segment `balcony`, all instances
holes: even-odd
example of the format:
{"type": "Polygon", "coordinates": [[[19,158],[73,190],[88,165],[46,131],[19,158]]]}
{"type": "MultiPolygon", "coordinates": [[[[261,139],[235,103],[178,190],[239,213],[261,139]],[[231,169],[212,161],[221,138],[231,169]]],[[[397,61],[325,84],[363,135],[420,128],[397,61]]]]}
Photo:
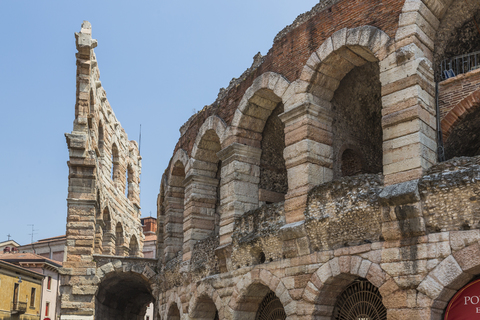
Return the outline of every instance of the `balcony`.
{"type": "Polygon", "coordinates": [[[22,314],[26,312],[27,308],[27,303],[25,302],[12,302],[11,307],[11,313],[14,314],[22,314]]]}
{"type": "Polygon", "coordinates": [[[480,68],[480,51],[471,53],[465,54],[453,57],[454,58],[444,60],[441,64],[441,75],[443,81],[447,79],[452,78],[460,74],[464,74],[469,72],[480,68]]]}

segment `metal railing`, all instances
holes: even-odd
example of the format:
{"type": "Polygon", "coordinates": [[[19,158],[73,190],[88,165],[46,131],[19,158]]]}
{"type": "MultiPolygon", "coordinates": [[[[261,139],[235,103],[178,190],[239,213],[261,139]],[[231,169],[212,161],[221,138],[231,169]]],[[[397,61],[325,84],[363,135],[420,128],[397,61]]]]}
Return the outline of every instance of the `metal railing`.
{"type": "Polygon", "coordinates": [[[460,74],[463,74],[471,71],[480,68],[480,51],[475,52],[457,56],[450,59],[444,60],[441,64],[441,76],[442,80],[446,80],[446,79],[454,77],[460,74]]]}
{"type": "Polygon", "coordinates": [[[25,302],[12,302],[11,307],[11,308],[12,313],[25,313],[27,309],[27,303],[25,302]]]}

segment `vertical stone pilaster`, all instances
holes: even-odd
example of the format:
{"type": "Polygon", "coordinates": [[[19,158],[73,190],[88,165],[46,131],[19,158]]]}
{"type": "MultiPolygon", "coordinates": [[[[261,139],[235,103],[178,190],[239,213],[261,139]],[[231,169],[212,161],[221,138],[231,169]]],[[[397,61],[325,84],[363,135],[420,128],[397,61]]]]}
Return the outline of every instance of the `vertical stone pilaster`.
{"type": "Polygon", "coordinates": [[[395,38],[395,50],[380,62],[380,80],[382,84],[382,108],[383,148],[383,171],[386,185],[391,185],[419,178],[423,173],[427,169],[437,161],[435,93],[434,75],[432,66],[435,32],[439,22],[434,13],[421,1],[407,1],[400,16],[399,25],[395,38]]]}
{"type": "Polygon", "coordinates": [[[183,224],[183,261],[190,260],[194,244],[199,240],[206,238],[214,232],[215,228],[215,220],[217,197],[218,178],[193,174],[187,176],[184,183],[185,189],[185,204],[183,224]]]}
{"type": "Polygon", "coordinates": [[[102,247],[103,251],[102,254],[105,255],[114,255],[115,253],[115,235],[111,232],[106,232],[103,236],[103,240],[102,247]]]}
{"type": "MultiPolygon", "coordinates": [[[[184,203],[184,199],[180,197],[175,197],[175,191],[176,187],[168,187],[166,196],[164,201],[165,205],[164,238],[164,254],[165,262],[175,257],[178,251],[182,250],[183,240],[183,221],[184,203]]],[[[179,193],[183,195],[183,187],[179,193]]]]}
{"type": "Polygon", "coordinates": [[[221,193],[220,203],[221,207],[220,234],[220,246],[231,243],[231,236],[233,232],[233,223],[235,218],[245,212],[254,209],[258,207],[258,185],[260,178],[260,163],[261,149],[246,145],[234,143],[217,153],[222,162],[221,193]]]}
{"type": "Polygon", "coordinates": [[[285,123],[285,133],[286,147],[284,152],[284,156],[286,163],[289,189],[285,199],[285,212],[287,224],[304,220],[304,211],[306,206],[308,191],[313,187],[322,183],[332,180],[333,176],[332,163],[333,165],[332,136],[332,118],[330,114],[331,107],[329,101],[322,101],[322,106],[310,102],[306,102],[286,111],[278,116],[285,123]]]}

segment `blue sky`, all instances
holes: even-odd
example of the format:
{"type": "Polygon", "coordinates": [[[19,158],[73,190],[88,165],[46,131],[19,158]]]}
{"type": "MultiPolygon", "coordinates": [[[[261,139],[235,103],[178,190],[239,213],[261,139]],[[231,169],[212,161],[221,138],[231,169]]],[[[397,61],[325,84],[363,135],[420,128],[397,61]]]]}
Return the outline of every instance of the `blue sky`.
{"type": "Polygon", "coordinates": [[[240,76],[251,64],[256,53],[267,54],[276,34],[300,14],[311,9],[319,0],[282,0],[121,1],[0,1],[0,104],[2,112],[0,119],[0,159],[3,181],[0,185],[1,203],[0,241],[6,240],[8,235],[21,244],[30,243],[31,223],[37,229],[34,240],[65,234],[68,175],[68,152],[64,134],[71,131],[74,118],[75,92],[75,43],[74,32],[79,32],[83,19],[92,23],[93,38],[98,40],[98,46],[95,50],[101,74],[101,81],[114,112],[131,139],[138,140],[139,126],[142,125],[141,151],[142,155],[141,196],[142,216],[156,216],[156,202],[161,176],[167,165],[179,136],[179,128],[193,113],[214,102],[221,87],[227,87],[232,78],[240,76]]]}

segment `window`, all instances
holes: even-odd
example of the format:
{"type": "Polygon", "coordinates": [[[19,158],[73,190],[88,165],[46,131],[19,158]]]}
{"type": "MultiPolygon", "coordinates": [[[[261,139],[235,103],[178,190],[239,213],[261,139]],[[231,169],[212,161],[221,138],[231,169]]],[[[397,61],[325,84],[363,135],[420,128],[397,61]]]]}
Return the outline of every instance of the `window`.
{"type": "Polygon", "coordinates": [[[51,276],[48,276],[47,285],[47,289],[50,290],[51,290],[51,280],[52,280],[51,276]]]}
{"type": "Polygon", "coordinates": [[[45,311],[45,317],[48,317],[49,315],[49,310],[50,302],[46,302],[45,311]]]}
{"type": "Polygon", "coordinates": [[[30,306],[32,308],[36,307],[35,306],[35,302],[36,288],[31,288],[30,306]]]}

